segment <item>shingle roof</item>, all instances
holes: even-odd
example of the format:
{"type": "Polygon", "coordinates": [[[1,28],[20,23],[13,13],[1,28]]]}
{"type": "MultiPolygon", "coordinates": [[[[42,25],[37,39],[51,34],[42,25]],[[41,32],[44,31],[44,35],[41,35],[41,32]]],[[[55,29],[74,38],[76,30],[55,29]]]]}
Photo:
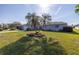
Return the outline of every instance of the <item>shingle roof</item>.
{"type": "Polygon", "coordinates": [[[51,22],[46,25],[67,25],[67,23],[63,22],[51,22]]]}

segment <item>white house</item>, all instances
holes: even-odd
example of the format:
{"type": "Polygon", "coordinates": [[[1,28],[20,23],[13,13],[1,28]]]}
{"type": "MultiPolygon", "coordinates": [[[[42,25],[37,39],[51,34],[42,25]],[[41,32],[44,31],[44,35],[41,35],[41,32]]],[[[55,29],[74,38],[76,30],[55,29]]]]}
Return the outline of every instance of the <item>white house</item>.
{"type": "Polygon", "coordinates": [[[18,27],[18,29],[23,30],[27,30],[28,28],[28,26],[26,25],[22,25],[18,27]]]}
{"type": "Polygon", "coordinates": [[[54,22],[51,24],[49,24],[45,26],[42,26],[42,29],[45,30],[58,31],[64,30],[63,29],[63,27],[67,26],[67,23],[59,22],[54,22]]]}
{"type": "Polygon", "coordinates": [[[24,25],[23,28],[23,30],[27,30],[28,26],[24,25]]]}
{"type": "MultiPolygon", "coordinates": [[[[67,23],[61,22],[51,22],[51,23],[44,26],[41,26],[41,30],[45,30],[58,31],[63,30],[63,27],[67,26],[67,23]]],[[[28,28],[33,29],[33,27],[30,27],[26,25],[23,25],[21,26],[22,30],[27,30],[28,28]]],[[[39,27],[39,29],[40,29],[40,28],[39,27]]]]}

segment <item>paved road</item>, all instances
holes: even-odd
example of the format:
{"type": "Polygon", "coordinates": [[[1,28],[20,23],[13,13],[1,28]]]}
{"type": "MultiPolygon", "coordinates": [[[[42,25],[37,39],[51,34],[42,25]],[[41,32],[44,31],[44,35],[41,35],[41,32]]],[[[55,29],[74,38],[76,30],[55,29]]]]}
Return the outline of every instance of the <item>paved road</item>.
{"type": "Polygon", "coordinates": [[[19,32],[17,31],[0,31],[0,33],[4,33],[13,32],[19,32]]]}

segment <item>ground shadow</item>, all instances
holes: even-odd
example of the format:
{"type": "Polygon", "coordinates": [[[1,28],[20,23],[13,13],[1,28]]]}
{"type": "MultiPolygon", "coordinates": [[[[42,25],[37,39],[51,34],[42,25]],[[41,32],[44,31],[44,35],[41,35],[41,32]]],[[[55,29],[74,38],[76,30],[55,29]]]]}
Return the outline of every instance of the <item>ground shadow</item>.
{"type": "Polygon", "coordinates": [[[10,44],[0,49],[0,53],[1,55],[64,55],[67,54],[62,46],[61,46],[58,41],[55,41],[56,42],[52,41],[52,39],[49,39],[49,43],[48,43],[48,39],[46,38],[45,39],[39,39],[38,41],[36,38],[34,41],[32,37],[22,37],[22,38],[15,42],[10,44]],[[51,43],[52,42],[52,43],[51,43]],[[50,43],[50,44],[49,44],[50,43]]]}
{"type": "Polygon", "coordinates": [[[66,33],[73,34],[79,35],[79,33],[74,31],[72,32],[68,32],[66,33]]]}
{"type": "Polygon", "coordinates": [[[17,55],[20,54],[18,55],[25,53],[23,52],[32,46],[28,47],[25,46],[27,42],[31,40],[32,39],[27,37],[23,37],[17,41],[6,46],[1,49],[0,50],[0,54],[9,55],[17,55]]]}
{"type": "MultiPolygon", "coordinates": [[[[45,31],[47,32],[54,32],[63,33],[74,34],[79,35],[79,33],[74,31],[73,32],[69,32],[59,31],[45,31]]],[[[42,30],[44,31],[46,30],[42,30]]]]}

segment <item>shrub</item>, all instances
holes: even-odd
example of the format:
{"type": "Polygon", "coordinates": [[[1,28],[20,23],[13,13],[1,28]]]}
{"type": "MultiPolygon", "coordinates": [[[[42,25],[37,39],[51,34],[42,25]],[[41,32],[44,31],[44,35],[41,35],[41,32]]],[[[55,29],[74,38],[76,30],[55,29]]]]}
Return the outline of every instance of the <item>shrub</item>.
{"type": "Polygon", "coordinates": [[[69,26],[65,27],[63,27],[63,31],[66,32],[73,32],[73,28],[69,26]]]}
{"type": "Polygon", "coordinates": [[[28,28],[27,27],[27,31],[32,31],[32,29],[28,28]]]}
{"type": "Polygon", "coordinates": [[[0,28],[0,31],[3,31],[3,28],[0,28]]]}
{"type": "Polygon", "coordinates": [[[16,28],[10,28],[10,30],[16,30],[16,28]]]}

